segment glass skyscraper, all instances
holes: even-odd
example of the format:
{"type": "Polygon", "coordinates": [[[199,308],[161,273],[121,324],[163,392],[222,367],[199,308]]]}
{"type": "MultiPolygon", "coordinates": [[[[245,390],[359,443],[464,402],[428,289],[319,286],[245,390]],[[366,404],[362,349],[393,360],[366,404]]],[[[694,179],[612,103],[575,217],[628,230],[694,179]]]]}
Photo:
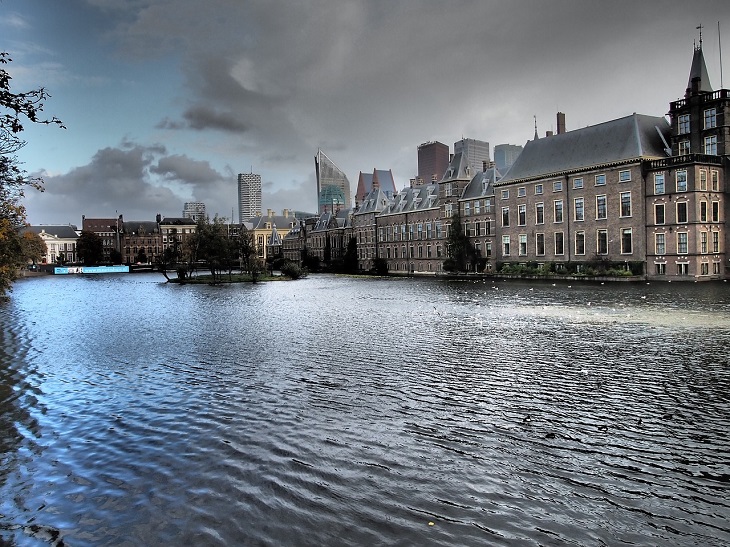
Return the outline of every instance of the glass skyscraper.
{"type": "Polygon", "coordinates": [[[315,167],[317,186],[318,210],[320,214],[324,212],[335,212],[340,210],[349,209],[351,206],[351,192],[350,183],[346,175],[319,149],[315,158],[315,167]]]}

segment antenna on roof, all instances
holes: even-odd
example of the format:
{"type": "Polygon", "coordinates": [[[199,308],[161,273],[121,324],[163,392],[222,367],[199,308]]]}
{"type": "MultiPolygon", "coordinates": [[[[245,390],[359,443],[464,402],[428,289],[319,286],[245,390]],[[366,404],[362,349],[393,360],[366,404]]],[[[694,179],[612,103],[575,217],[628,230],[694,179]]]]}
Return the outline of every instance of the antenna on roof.
{"type": "Polygon", "coordinates": [[[720,89],[724,88],[723,83],[723,73],[722,58],[721,47],[720,28],[720,24],[719,20],[717,24],[718,28],[718,44],[719,50],[720,72],[720,76],[721,80],[720,89]]]}

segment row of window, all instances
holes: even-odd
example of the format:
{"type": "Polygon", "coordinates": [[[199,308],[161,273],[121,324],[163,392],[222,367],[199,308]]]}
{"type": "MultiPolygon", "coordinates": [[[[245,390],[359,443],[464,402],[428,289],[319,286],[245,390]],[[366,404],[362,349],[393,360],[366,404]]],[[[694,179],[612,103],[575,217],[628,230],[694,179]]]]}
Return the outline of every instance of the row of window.
{"type": "MultiPolygon", "coordinates": [[[[620,233],[620,253],[628,255],[633,253],[632,228],[621,228],[620,233]]],[[[596,255],[609,255],[609,243],[608,230],[602,229],[596,231],[596,255]]],[[[574,255],[586,255],[586,231],[579,231],[574,233],[574,255]]],[[[552,240],[553,246],[552,250],[554,255],[561,256],[565,254],[564,232],[554,232],[552,240]]],[[[534,239],[535,256],[546,256],[546,237],[544,233],[536,233],[534,239]]],[[[528,256],[528,234],[519,234],[517,237],[518,245],[517,256],[528,256]]],[[[511,235],[503,235],[502,240],[502,256],[507,257],[511,255],[511,235]]]]}
{"type": "Polygon", "coordinates": [[[383,226],[378,228],[378,242],[419,240],[426,239],[440,239],[444,236],[442,224],[440,221],[429,222],[425,222],[383,226]]]}
{"type": "MultiPolygon", "coordinates": [[[[631,181],[631,170],[623,170],[619,172],[619,182],[627,182],[631,181]]],[[[598,174],[594,176],[594,186],[602,186],[606,185],[606,174],[598,174]]],[[[577,177],[572,180],[572,189],[580,189],[584,188],[584,177],[577,177]]],[[[563,189],[563,180],[552,181],[552,192],[561,192],[563,189]]],[[[544,183],[537,183],[534,187],[534,195],[542,195],[544,192],[544,183]]],[[[526,187],[517,187],[517,197],[525,197],[527,193],[526,187]]],[[[501,192],[501,199],[505,200],[510,198],[510,189],[503,189],[501,192]]]]}
{"type": "MultiPolygon", "coordinates": [[[[619,196],[619,207],[620,217],[632,217],[632,207],[631,192],[621,192],[619,196]]],[[[596,197],[595,219],[600,220],[607,219],[608,215],[607,195],[600,195],[596,197]]],[[[573,199],[573,215],[575,221],[584,221],[586,213],[585,198],[579,197],[573,199]]],[[[553,223],[561,223],[564,221],[564,200],[553,200],[553,223]]],[[[544,203],[540,202],[535,204],[535,225],[545,224],[545,208],[544,203]]],[[[526,204],[519,204],[517,214],[517,226],[526,226],[527,207],[526,204]]],[[[510,207],[502,207],[502,227],[510,227],[510,207]]]]}
{"type": "MultiPolygon", "coordinates": [[[[709,108],[704,110],[704,130],[717,128],[717,112],[716,108],[709,108]]],[[[685,134],[690,133],[691,128],[690,125],[690,114],[684,114],[679,116],[678,117],[678,134],[685,134]]]]}
{"type": "MultiPolygon", "coordinates": [[[[701,230],[698,251],[702,254],[706,254],[709,252],[716,253],[720,253],[720,232],[716,231],[709,232],[701,230]],[[708,234],[711,239],[711,241],[708,241],[708,234]]],[[[688,232],[677,232],[676,237],[676,244],[677,254],[688,254],[689,250],[689,239],[688,232]]],[[[655,253],[658,255],[666,255],[666,233],[655,233],[655,253]]]]}
{"type": "MultiPolygon", "coordinates": [[[[720,222],[720,201],[711,201],[711,208],[708,215],[708,201],[700,201],[700,210],[698,220],[700,222],[720,222]]],[[[689,223],[688,202],[684,201],[677,201],[675,204],[675,220],[677,224],[689,223]]],[[[655,224],[662,225],[666,224],[665,203],[657,203],[654,208],[655,224]]]]}
{"type": "MultiPolygon", "coordinates": [[[[677,170],[675,173],[675,182],[676,192],[687,192],[688,188],[687,170],[677,170]]],[[[658,195],[666,193],[665,177],[665,173],[654,173],[654,193],[658,195]]],[[[708,174],[707,170],[701,169],[699,175],[699,191],[707,191],[708,187],[708,174]]],[[[711,191],[715,192],[719,192],[719,172],[716,170],[710,170],[711,191]]]]}

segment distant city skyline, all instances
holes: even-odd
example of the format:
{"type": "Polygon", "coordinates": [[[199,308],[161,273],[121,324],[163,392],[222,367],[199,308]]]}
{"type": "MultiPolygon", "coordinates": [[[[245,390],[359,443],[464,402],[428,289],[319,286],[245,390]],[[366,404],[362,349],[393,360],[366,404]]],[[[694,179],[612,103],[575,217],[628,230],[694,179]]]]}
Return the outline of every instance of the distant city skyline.
{"type": "Polygon", "coordinates": [[[730,22],[730,2],[703,0],[681,3],[650,1],[583,2],[465,1],[437,4],[416,0],[407,3],[355,2],[346,5],[324,0],[314,10],[308,2],[284,5],[215,0],[203,11],[194,0],[76,0],[5,0],[0,3],[0,32],[13,62],[8,65],[12,89],[22,91],[44,85],[50,93],[44,112],[61,118],[68,129],[27,124],[23,137],[30,143],[17,154],[26,171],[46,179],[46,192],[29,191],[24,201],[30,223],[77,223],[82,213],[106,218],[118,209],[130,218],[154,218],[157,213],[177,215],[185,202],[205,202],[209,215],[231,216],[232,185],[241,166],[255,165],[262,179],[263,208],[318,210],[312,155],[324,149],[351,181],[375,168],[392,170],[398,190],[407,186],[417,170],[416,146],[427,141],[453,143],[466,136],[497,144],[523,145],[533,137],[535,116],[540,136],[555,129],[555,112],[566,112],[568,131],[633,113],[664,116],[667,104],[686,83],[686,70],[701,23],[709,76],[715,88],[725,87],[720,78],[717,22],[730,22]]]}

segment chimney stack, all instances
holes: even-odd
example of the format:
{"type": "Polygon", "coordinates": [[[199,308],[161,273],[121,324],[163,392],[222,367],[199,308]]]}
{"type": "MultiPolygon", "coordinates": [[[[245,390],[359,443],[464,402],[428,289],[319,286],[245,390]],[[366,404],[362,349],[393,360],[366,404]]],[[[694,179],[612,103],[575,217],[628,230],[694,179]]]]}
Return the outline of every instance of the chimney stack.
{"type": "Polygon", "coordinates": [[[561,112],[557,112],[557,134],[562,134],[566,132],[566,127],[565,114],[561,112]]]}

